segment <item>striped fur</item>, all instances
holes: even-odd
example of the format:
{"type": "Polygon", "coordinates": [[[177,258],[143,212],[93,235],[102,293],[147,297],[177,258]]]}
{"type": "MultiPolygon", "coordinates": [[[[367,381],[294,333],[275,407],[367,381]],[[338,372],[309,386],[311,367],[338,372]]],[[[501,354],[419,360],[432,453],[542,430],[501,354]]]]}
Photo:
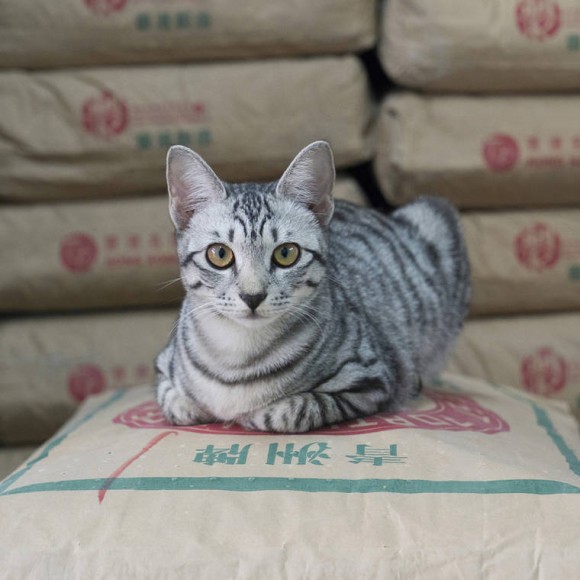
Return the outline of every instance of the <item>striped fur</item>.
{"type": "MultiPolygon", "coordinates": [[[[316,143],[318,159],[270,184],[216,184],[213,171],[207,183],[214,193],[187,206],[187,215],[179,214],[179,201],[172,200],[172,215],[177,228],[178,251],[186,294],[174,333],[157,360],[157,400],[169,421],[181,425],[212,421],[235,422],[252,429],[281,432],[300,432],[385,410],[395,410],[420,389],[421,381],[437,373],[462,325],[470,293],[469,268],[457,214],[447,202],[436,198],[423,198],[387,216],[340,201],[332,204],[330,170],[334,176],[333,158],[316,143]],[[206,261],[205,248],[216,242],[227,244],[237,257],[233,267],[218,271],[206,261]],[[298,243],[302,250],[298,263],[288,268],[275,267],[271,259],[274,248],[284,242],[298,243]],[[239,294],[267,293],[254,316],[239,294]]],[[[185,197],[192,187],[170,176],[170,194],[185,197]]],[[[298,159],[314,155],[311,150],[300,152],[298,159]]],[[[203,179],[197,171],[190,179],[203,179]]]]}

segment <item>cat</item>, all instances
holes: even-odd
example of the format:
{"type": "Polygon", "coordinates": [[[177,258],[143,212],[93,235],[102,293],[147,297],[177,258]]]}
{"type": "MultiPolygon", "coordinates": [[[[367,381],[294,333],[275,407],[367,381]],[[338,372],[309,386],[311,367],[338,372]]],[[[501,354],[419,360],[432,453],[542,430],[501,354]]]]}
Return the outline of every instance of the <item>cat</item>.
{"type": "Polygon", "coordinates": [[[421,381],[434,376],[440,369],[464,321],[470,296],[470,270],[457,212],[446,200],[424,197],[386,216],[375,210],[360,208],[331,197],[336,173],[329,143],[320,140],[302,149],[276,183],[223,183],[201,157],[184,146],[172,146],[167,155],[167,176],[171,217],[176,229],[177,251],[186,293],[175,330],[156,362],[157,400],[165,416],[172,424],[187,425],[219,421],[238,424],[248,429],[276,432],[302,432],[379,412],[397,410],[420,389],[421,381]]]}

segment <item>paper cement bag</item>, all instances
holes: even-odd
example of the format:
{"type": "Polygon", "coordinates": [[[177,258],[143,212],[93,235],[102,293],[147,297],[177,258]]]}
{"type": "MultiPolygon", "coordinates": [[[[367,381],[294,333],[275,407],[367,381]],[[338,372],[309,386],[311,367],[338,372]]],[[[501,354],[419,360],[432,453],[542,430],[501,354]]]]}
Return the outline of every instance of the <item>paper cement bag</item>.
{"type": "Polygon", "coordinates": [[[509,384],[532,393],[567,401],[578,418],[580,418],[580,313],[568,313],[560,315],[550,315],[476,320],[468,321],[457,342],[452,356],[447,365],[448,371],[480,378],[498,383],[509,384]]]}
{"type": "Polygon", "coordinates": [[[580,6],[576,0],[427,0],[387,0],[379,53],[386,71],[397,83],[426,90],[467,92],[540,91],[578,90],[580,86],[580,6]]]}
{"type": "Polygon", "coordinates": [[[152,380],[154,359],[167,342],[177,317],[177,310],[121,312],[92,315],[77,315],[0,320],[0,444],[40,443],[46,440],[71,416],[78,404],[88,396],[112,389],[133,386],[152,380]]]}
{"type": "Polygon", "coordinates": [[[375,0],[287,0],[283,2],[272,2],[268,0],[245,0],[232,9],[230,0],[62,0],[44,3],[40,9],[36,0],[0,0],[0,67],[21,68],[35,68],[92,65],[188,61],[205,59],[257,57],[305,54],[352,52],[372,47],[376,35],[375,0]]]}
{"type": "Polygon", "coordinates": [[[536,578],[574,578],[580,566],[578,546],[578,495],[580,491],[580,445],[576,425],[562,404],[544,402],[514,390],[449,375],[440,385],[430,387],[404,412],[394,415],[382,414],[302,435],[275,435],[247,432],[234,426],[212,425],[178,428],[165,424],[149,387],[109,393],[90,400],[73,419],[24,466],[0,483],[0,567],[7,578],[172,578],[195,579],[311,578],[321,579],[386,578],[481,578],[536,578]]]}
{"type": "Polygon", "coordinates": [[[37,448],[33,446],[19,446],[17,447],[0,447],[0,480],[5,478],[11,473],[27,459],[28,459],[37,448]]]}
{"type": "MultiPolygon", "coordinates": [[[[169,306],[181,300],[183,291],[179,279],[173,226],[169,220],[167,194],[161,194],[156,197],[126,200],[5,207],[0,212],[0,312],[72,310],[147,305],[169,306]]],[[[353,179],[344,177],[337,180],[334,192],[335,197],[361,204],[365,203],[364,194],[353,179]]]]}
{"type": "Polygon", "coordinates": [[[511,314],[550,311],[580,310],[580,209],[563,211],[532,211],[464,214],[462,220],[471,266],[473,288],[471,308],[471,314],[511,314]]]}
{"type": "Polygon", "coordinates": [[[366,207],[370,205],[365,192],[354,178],[339,174],[336,179],[333,194],[336,199],[340,199],[351,202],[362,207],[366,207]]]}
{"type": "Polygon", "coordinates": [[[461,208],[491,208],[572,205],[580,205],[580,131],[580,96],[487,97],[447,96],[430,97],[401,93],[387,98],[382,107],[377,130],[377,153],[375,161],[375,171],[385,198],[398,206],[422,194],[432,193],[446,197],[461,208]]]}
{"type": "Polygon", "coordinates": [[[169,146],[177,143],[189,146],[201,154],[223,179],[232,181],[265,180],[279,177],[297,152],[312,141],[324,139],[331,143],[338,167],[360,162],[370,157],[370,146],[367,136],[370,123],[371,105],[365,69],[354,56],[307,59],[175,66],[79,69],[39,73],[13,71],[0,73],[0,198],[23,201],[139,194],[156,191],[164,186],[166,153],[169,146]]]}
{"type": "Polygon", "coordinates": [[[110,200],[105,202],[71,203],[10,207],[0,211],[0,248],[2,268],[0,272],[0,309],[4,311],[46,311],[153,305],[168,306],[178,303],[183,291],[179,281],[172,283],[179,275],[173,226],[169,220],[167,196],[130,200],[110,200]]]}

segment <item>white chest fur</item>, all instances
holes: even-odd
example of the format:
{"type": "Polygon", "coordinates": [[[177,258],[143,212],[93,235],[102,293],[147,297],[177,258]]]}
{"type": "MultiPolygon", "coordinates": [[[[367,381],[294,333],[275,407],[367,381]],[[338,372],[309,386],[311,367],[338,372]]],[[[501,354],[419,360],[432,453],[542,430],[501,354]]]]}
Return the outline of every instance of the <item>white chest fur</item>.
{"type": "Polygon", "coordinates": [[[300,373],[301,362],[315,329],[304,325],[288,335],[287,325],[282,322],[249,328],[228,320],[212,318],[195,325],[190,347],[194,352],[194,360],[182,353],[184,376],[182,380],[187,380],[199,402],[221,420],[233,420],[238,416],[261,407],[288,394],[300,373]]]}

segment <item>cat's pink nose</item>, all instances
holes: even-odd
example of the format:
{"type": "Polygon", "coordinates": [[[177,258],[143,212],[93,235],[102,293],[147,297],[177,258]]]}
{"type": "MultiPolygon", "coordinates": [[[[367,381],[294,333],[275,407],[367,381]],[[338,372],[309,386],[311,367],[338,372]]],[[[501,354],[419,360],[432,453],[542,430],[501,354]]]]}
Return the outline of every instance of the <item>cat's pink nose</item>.
{"type": "Polygon", "coordinates": [[[248,305],[250,309],[254,312],[261,303],[263,302],[267,295],[267,293],[263,293],[251,294],[240,293],[240,298],[248,305]]]}

